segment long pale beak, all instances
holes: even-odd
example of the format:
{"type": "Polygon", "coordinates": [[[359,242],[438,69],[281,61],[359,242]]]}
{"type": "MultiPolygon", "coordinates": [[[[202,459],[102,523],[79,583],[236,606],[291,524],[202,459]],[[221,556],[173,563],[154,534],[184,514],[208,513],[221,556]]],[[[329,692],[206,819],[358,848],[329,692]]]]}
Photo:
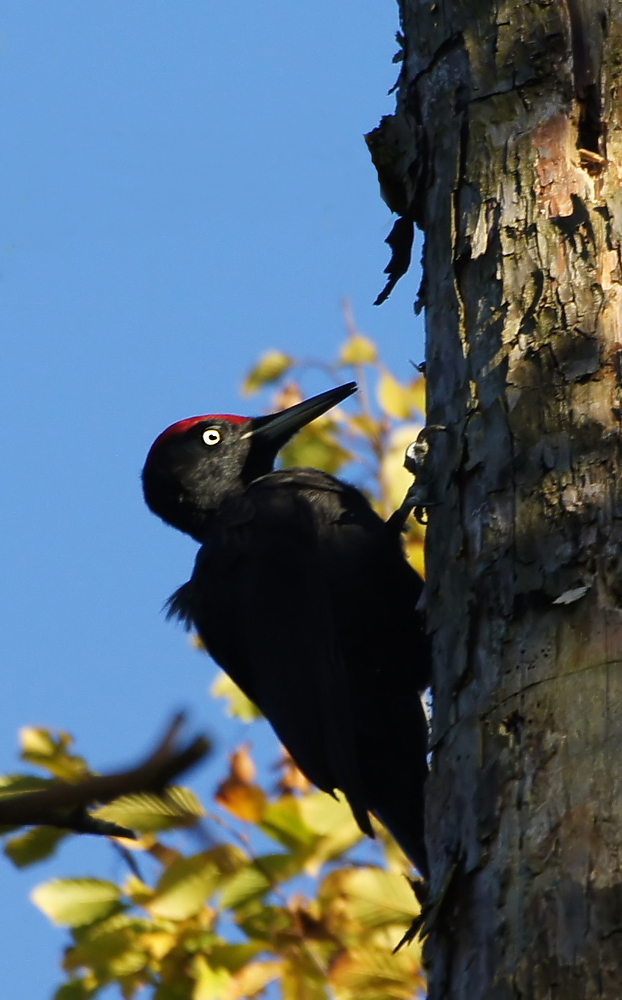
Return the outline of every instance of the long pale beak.
{"type": "Polygon", "coordinates": [[[303,427],[355,392],[357,388],[356,382],[349,382],[303,401],[278,413],[260,417],[253,419],[251,429],[246,435],[261,443],[270,443],[276,445],[280,448],[291,436],[303,427]]]}

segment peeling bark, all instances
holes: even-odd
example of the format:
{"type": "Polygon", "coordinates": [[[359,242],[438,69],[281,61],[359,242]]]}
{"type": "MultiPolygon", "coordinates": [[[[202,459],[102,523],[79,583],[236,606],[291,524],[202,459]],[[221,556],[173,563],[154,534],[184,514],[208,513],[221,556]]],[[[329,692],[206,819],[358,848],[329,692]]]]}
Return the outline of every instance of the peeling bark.
{"type": "Polygon", "coordinates": [[[430,441],[427,472],[441,503],[430,508],[427,542],[427,611],[435,661],[432,773],[428,785],[427,816],[433,899],[447,889],[426,947],[432,1000],[618,1000],[622,993],[622,523],[620,424],[622,416],[622,103],[622,5],[602,0],[479,3],[474,0],[402,0],[403,56],[396,115],[384,120],[370,144],[387,202],[425,230],[423,303],[427,328],[428,424],[438,425],[430,441]]]}

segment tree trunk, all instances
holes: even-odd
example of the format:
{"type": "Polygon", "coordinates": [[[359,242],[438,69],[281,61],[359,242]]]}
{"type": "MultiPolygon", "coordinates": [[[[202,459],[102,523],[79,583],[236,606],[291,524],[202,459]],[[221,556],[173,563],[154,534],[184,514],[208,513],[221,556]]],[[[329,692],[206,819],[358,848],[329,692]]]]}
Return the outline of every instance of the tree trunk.
{"type": "Polygon", "coordinates": [[[571,1000],[622,997],[622,612],[622,497],[620,489],[622,394],[621,264],[622,216],[621,171],[622,4],[595,0],[481,3],[470,0],[402,0],[404,55],[396,112],[371,137],[372,152],[388,202],[425,231],[424,276],[420,299],[427,313],[428,451],[426,472],[431,501],[427,539],[427,612],[435,659],[432,773],[428,785],[428,840],[436,915],[426,947],[431,1000],[571,1000]]]}

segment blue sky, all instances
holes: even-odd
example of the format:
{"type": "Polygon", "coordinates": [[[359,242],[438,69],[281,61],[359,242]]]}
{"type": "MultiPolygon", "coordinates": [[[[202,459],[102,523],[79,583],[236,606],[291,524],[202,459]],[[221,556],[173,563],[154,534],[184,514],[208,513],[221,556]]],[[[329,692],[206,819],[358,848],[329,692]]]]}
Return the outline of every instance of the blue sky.
{"type": "MultiPolygon", "coordinates": [[[[191,708],[194,726],[216,734],[220,753],[192,782],[207,797],[221,768],[227,740],[241,739],[241,723],[227,728],[206,693],[212,672],[160,612],[163,601],[189,574],[196,545],[158,522],[143,506],[138,476],[150,443],[163,427],[192,413],[249,410],[237,393],[242,376],[263,349],[277,347],[300,356],[332,357],[344,336],[340,301],[348,295],[360,327],[377,341],[392,370],[406,379],[422,354],[422,325],[411,313],[419,276],[414,268],[380,310],[371,305],[383,282],[391,215],[382,200],[362,135],[392,110],[397,6],[375,0],[318,0],[309,6],[285,0],[70,0],[5,0],[0,25],[1,150],[0,155],[0,307],[2,319],[2,566],[4,738],[0,747],[0,772],[14,771],[17,729],[26,723],[68,729],[93,765],[101,769],[129,763],[153,742],[174,709],[191,708]]],[[[47,998],[58,981],[57,963],[65,933],[54,930],[28,900],[29,888],[53,874],[119,876],[109,851],[92,839],[73,839],[52,863],[22,872],[0,864],[4,919],[0,977],[6,995],[47,998]]],[[[323,380],[309,377],[308,393],[327,387],[323,380]]]]}

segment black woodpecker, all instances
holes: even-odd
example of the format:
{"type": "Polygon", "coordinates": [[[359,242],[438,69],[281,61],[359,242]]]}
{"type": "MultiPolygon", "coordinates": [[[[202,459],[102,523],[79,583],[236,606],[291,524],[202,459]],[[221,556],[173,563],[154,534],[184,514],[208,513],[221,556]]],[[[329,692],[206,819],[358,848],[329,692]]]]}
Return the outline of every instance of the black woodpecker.
{"type": "Polygon", "coordinates": [[[169,612],[197,631],[207,650],[265,715],[303,773],[321,790],[343,792],[363,833],[373,836],[369,812],[383,821],[424,878],[428,876],[423,817],[423,788],[427,772],[427,724],[419,695],[429,684],[429,649],[418,604],[423,584],[402,554],[400,517],[383,522],[357,488],[314,468],[272,469],[279,449],[302,427],[353,393],[357,384],[347,383],[272,415],[250,418],[224,414],[196,416],[171,425],[150,448],[142,475],[145,502],[156,515],[201,543],[191,578],[170,598],[169,612]]]}

